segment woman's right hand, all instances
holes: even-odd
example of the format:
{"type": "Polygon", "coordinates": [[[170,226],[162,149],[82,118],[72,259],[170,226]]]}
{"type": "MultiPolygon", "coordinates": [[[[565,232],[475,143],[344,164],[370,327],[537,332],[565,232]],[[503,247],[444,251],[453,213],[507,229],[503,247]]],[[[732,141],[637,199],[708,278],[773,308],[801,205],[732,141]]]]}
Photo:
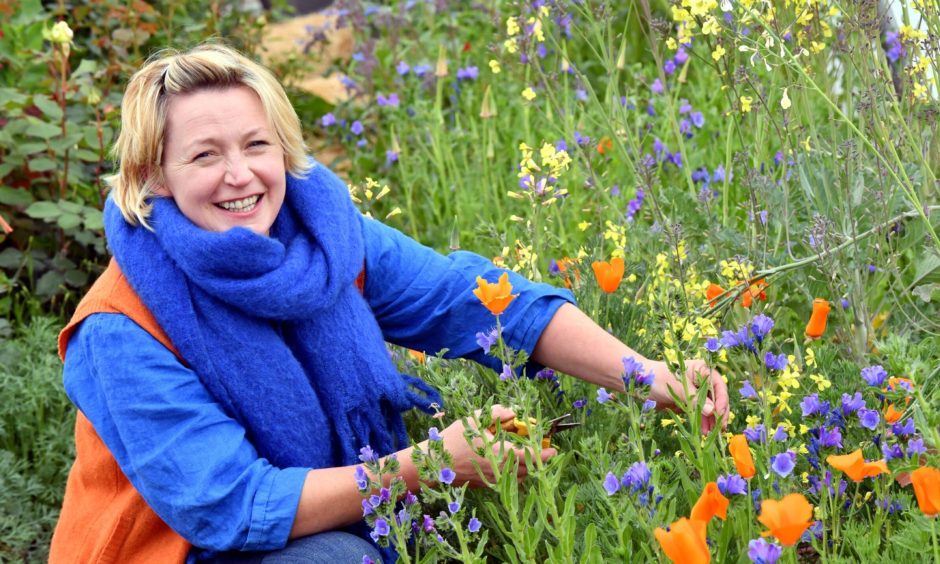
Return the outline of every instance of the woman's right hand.
{"type": "MultiPolygon", "coordinates": [[[[484,434],[492,444],[493,451],[499,461],[501,469],[505,465],[507,457],[514,456],[518,464],[517,478],[521,481],[527,476],[527,468],[525,462],[525,449],[516,447],[506,440],[493,441],[493,434],[486,429],[478,430],[474,420],[483,420],[482,410],[476,410],[474,418],[455,421],[440,433],[445,448],[453,458],[453,470],[456,475],[454,483],[460,485],[466,483],[473,488],[489,486],[495,482],[492,465],[486,458],[477,454],[484,444],[483,438],[476,436],[470,444],[465,437],[465,431],[470,430],[484,434]],[[477,470],[474,463],[478,465],[483,476],[477,470]],[[499,459],[501,452],[503,458],[499,459]]],[[[491,413],[493,423],[511,420],[516,416],[512,409],[499,405],[493,405],[491,413]]],[[[555,448],[544,448],[540,451],[543,462],[558,453],[555,448]]]]}

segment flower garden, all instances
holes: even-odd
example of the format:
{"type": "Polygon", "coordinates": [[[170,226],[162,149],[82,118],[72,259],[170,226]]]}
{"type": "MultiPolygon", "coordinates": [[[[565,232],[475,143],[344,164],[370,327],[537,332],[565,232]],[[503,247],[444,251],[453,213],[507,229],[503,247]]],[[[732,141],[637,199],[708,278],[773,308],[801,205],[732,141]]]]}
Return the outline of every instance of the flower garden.
{"type": "Polygon", "coordinates": [[[219,9],[218,3],[144,2],[42,7],[36,2],[0,2],[0,104],[0,448],[0,561],[43,559],[71,459],[72,410],[63,394],[53,335],[107,260],[101,226],[102,174],[111,167],[107,152],[119,123],[121,90],[131,70],[160,46],[187,46],[214,34],[266,60],[289,86],[315,157],[345,178],[360,209],[439,251],[471,250],[531,279],[571,289],[585,313],[648,358],[665,360],[678,373],[689,359],[703,358],[726,378],[732,406],[725,426],[702,432],[705,386],[668,412],[645,398],[653,377],[637,358],[623,358],[624,392],[595,387],[547,369],[528,374],[526,354],[508,348],[501,338],[499,316],[514,306],[509,280],[467,286],[492,313],[492,325],[477,328],[477,343],[504,368],[501,373],[433,351],[390,350],[402,369],[433,384],[446,400],[433,419],[417,414],[407,419],[422,478],[439,486],[409,493],[399,481],[380,489],[381,474],[396,471],[362,445],[363,514],[379,544],[394,543],[403,562],[462,561],[851,562],[940,560],[936,515],[940,510],[940,183],[940,101],[940,7],[925,0],[901,0],[894,17],[878,1],[794,0],[531,0],[336,2],[284,58],[265,52],[265,31],[279,15],[219,9]],[[488,488],[457,487],[438,431],[495,403],[515,408],[516,427],[493,430],[530,451],[526,480],[484,447],[498,479],[488,488]],[[315,96],[301,86],[309,72],[337,81],[336,95],[315,96]],[[567,414],[578,426],[552,436],[548,422],[567,414]],[[341,36],[352,40],[349,57],[331,50],[341,36]],[[545,463],[536,454],[551,444],[559,453],[545,463]]]}

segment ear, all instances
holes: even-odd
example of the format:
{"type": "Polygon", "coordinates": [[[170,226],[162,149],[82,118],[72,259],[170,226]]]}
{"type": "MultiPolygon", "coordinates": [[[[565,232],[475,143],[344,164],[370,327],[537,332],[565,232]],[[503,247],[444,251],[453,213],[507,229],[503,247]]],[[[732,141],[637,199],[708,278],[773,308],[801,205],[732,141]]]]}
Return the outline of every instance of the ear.
{"type": "Polygon", "coordinates": [[[143,177],[151,180],[148,181],[150,191],[155,195],[161,197],[172,197],[171,193],[167,188],[164,181],[162,171],[159,167],[153,167],[149,166],[144,169],[143,177]]]}

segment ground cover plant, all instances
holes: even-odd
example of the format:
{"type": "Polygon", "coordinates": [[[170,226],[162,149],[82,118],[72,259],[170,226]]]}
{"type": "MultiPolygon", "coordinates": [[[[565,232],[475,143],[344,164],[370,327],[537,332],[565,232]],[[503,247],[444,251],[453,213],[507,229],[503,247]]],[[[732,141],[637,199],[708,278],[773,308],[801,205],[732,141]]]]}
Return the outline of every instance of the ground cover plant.
{"type": "MultiPolygon", "coordinates": [[[[549,370],[523,371],[527,359],[499,339],[499,308],[512,308],[512,289],[490,280],[469,287],[494,314],[492,325],[476,328],[479,345],[505,366],[501,374],[430,351],[393,350],[402,369],[434,384],[446,399],[437,419],[409,418],[424,477],[440,486],[407,493],[399,483],[384,491],[360,473],[364,514],[378,543],[395,543],[404,561],[788,561],[940,560],[935,518],[940,502],[938,411],[940,263],[937,138],[940,11],[929,1],[900,2],[904,16],[891,26],[878,2],[715,0],[493,2],[338,2],[326,26],[313,28],[302,49],[312,58],[335,29],[352,29],[356,52],[329,70],[342,72],[347,98],[333,108],[297,97],[313,146],[340,145],[343,152],[314,152],[345,175],[360,208],[441,251],[470,249],[533,279],[571,288],[583,310],[636,350],[680,370],[688,359],[705,358],[727,378],[733,407],[726,427],[702,435],[699,416],[705,395],[692,396],[679,412],[663,412],[645,400],[649,372],[635,359],[624,359],[624,393],[595,388],[549,370]],[[452,483],[448,457],[435,437],[448,423],[494,403],[513,406],[528,432],[510,438],[536,452],[550,442],[560,453],[546,464],[533,455],[528,479],[518,486],[511,467],[502,467],[492,489],[469,490],[452,483]],[[582,426],[543,441],[548,421],[567,412],[582,426]]],[[[73,248],[82,247],[81,260],[101,265],[93,168],[109,166],[104,156],[69,170],[36,171],[24,163],[61,157],[58,131],[33,148],[6,144],[37,132],[35,120],[96,115],[98,101],[83,98],[80,73],[57,113],[36,94],[4,94],[4,108],[25,124],[4,131],[2,215],[13,229],[0,259],[20,298],[7,294],[9,316],[28,308],[22,294],[58,295],[81,288],[73,248]],[[56,223],[58,231],[39,262],[63,278],[31,285],[23,274],[34,250],[15,233],[35,229],[37,220],[56,223]]],[[[76,55],[49,22],[35,21],[48,29],[44,47],[53,62],[95,60],[92,48],[76,55]]],[[[165,10],[153,10],[154,36],[171,41],[165,10]]],[[[363,444],[362,463],[376,474],[394,470],[394,462],[383,467],[363,444]]],[[[95,33],[64,8],[57,13],[81,36],[95,33]]],[[[257,18],[227,14],[228,21],[257,23],[257,18]]],[[[252,37],[245,28],[232,24],[232,37],[252,37]]]]}

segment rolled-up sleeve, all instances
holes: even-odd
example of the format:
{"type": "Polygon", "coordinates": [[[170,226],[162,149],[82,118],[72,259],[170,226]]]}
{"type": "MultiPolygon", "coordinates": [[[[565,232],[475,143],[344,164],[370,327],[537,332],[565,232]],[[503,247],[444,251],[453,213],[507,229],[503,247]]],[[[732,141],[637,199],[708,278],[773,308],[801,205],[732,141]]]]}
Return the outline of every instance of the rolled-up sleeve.
{"type": "MultiPolygon", "coordinates": [[[[364,294],[387,340],[392,343],[434,354],[446,348],[445,358],[459,357],[471,359],[497,370],[502,367],[494,357],[485,355],[476,338],[477,332],[485,332],[495,327],[495,318],[480,302],[473,293],[478,275],[494,283],[505,270],[498,268],[482,256],[467,251],[458,251],[445,256],[421,244],[392,228],[372,219],[363,217],[362,222],[366,248],[366,280],[364,294]]],[[[570,291],[542,283],[534,283],[513,272],[509,272],[509,278],[517,297],[499,318],[507,346],[531,354],[545,327],[562,304],[576,302],[570,291]]]]}
{"type": "Polygon", "coordinates": [[[273,550],[286,545],[308,468],[276,468],[260,455],[246,437],[244,428],[221,409],[193,371],[182,365],[172,353],[126,316],[118,314],[94,314],[85,319],[69,341],[64,371],[65,392],[90,421],[136,490],[166,523],[195,546],[215,550],[273,550]]]}

